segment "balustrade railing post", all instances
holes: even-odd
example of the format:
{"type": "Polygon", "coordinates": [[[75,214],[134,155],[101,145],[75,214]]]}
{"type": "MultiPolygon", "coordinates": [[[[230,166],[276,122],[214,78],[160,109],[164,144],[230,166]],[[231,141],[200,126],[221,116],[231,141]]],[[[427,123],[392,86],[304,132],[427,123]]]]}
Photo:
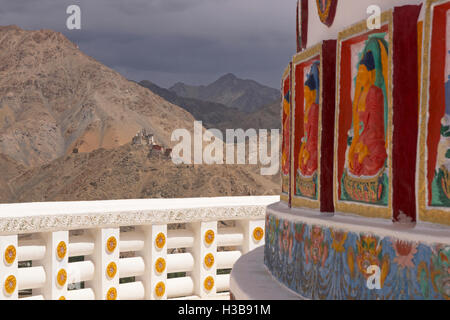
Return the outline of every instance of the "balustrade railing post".
{"type": "Polygon", "coordinates": [[[217,270],[216,266],[217,254],[217,221],[212,222],[198,222],[190,224],[190,228],[193,230],[194,236],[194,244],[191,250],[194,258],[194,268],[191,275],[194,283],[194,293],[201,298],[207,297],[216,294],[216,276],[217,270]]]}
{"type": "Polygon", "coordinates": [[[91,230],[94,240],[94,252],[91,256],[95,266],[94,278],[90,283],[90,285],[94,290],[96,300],[115,300],[120,298],[119,293],[119,271],[118,269],[120,248],[119,250],[120,232],[120,228],[107,228],[103,229],[91,230]]]}
{"type": "Polygon", "coordinates": [[[41,235],[44,241],[46,249],[44,258],[38,263],[42,265],[46,274],[46,280],[44,286],[36,291],[40,294],[47,300],[65,300],[67,295],[68,277],[68,243],[69,235],[68,231],[59,231],[55,232],[43,233],[41,235]]]}
{"type": "Polygon", "coordinates": [[[0,286],[1,284],[0,300],[13,300],[18,299],[18,263],[17,258],[18,238],[16,234],[11,236],[0,236],[0,249],[3,256],[0,263],[0,286]]]}
{"type": "Polygon", "coordinates": [[[141,228],[144,233],[144,248],[142,253],[145,263],[145,274],[141,277],[145,290],[145,299],[150,300],[167,299],[167,225],[154,225],[150,226],[145,226],[141,228]]]}
{"type": "Polygon", "coordinates": [[[265,224],[265,220],[242,220],[237,222],[238,226],[242,229],[244,237],[242,248],[242,254],[245,254],[259,247],[264,244],[265,224]]]}

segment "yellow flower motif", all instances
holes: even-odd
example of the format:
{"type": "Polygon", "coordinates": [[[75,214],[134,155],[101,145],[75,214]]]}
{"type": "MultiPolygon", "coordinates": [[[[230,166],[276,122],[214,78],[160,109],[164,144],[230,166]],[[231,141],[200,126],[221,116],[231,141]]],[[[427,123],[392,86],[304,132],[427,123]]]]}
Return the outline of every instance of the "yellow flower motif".
{"type": "Polygon", "coordinates": [[[4,286],[6,293],[10,295],[13,294],[16,288],[17,282],[16,277],[13,275],[11,275],[7,277],[5,281],[4,286]]]}
{"type": "Polygon", "coordinates": [[[166,262],[164,258],[161,257],[157,259],[155,263],[155,267],[156,271],[160,274],[163,273],[166,267],[166,262]]]}
{"type": "Polygon", "coordinates": [[[164,246],[166,242],[166,238],[164,234],[162,232],[158,234],[155,240],[155,244],[158,249],[162,249],[164,246]]]}
{"type": "Polygon", "coordinates": [[[115,262],[110,262],[107,267],[106,271],[108,276],[110,279],[114,278],[117,272],[117,266],[115,262]]]}
{"type": "Polygon", "coordinates": [[[57,275],[57,282],[60,286],[64,286],[67,280],[67,273],[65,269],[60,269],[57,275]]]}
{"type": "Polygon", "coordinates": [[[114,252],[114,251],[117,246],[117,241],[115,237],[114,236],[110,236],[112,237],[109,237],[106,244],[107,250],[110,253],[114,252]]]}
{"type": "Polygon", "coordinates": [[[212,276],[208,276],[204,281],[204,288],[208,291],[212,290],[214,286],[214,280],[212,276]]]}
{"type": "Polygon", "coordinates": [[[253,236],[256,241],[261,241],[264,235],[264,230],[262,228],[258,227],[256,228],[255,228],[253,232],[253,236]]]}
{"type": "Polygon", "coordinates": [[[205,232],[205,241],[207,245],[211,245],[214,242],[215,234],[213,230],[209,230],[205,232]]]}
{"type": "Polygon", "coordinates": [[[214,255],[211,253],[209,253],[205,256],[204,261],[204,262],[207,268],[211,268],[214,264],[214,255]]]}
{"type": "Polygon", "coordinates": [[[107,300],[116,300],[117,298],[117,292],[116,288],[112,287],[108,290],[106,297],[107,300]]]}
{"type": "Polygon", "coordinates": [[[60,241],[57,247],[57,256],[61,261],[65,256],[67,251],[67,247],[65,242],[64,241],[60,241]]]}
{"type": "Polygon", "coordinates": [[[16,256],[16,250],[15,246],[11,245],[6,248],[4,256],[5,260],[8,265],[12,264],[15,260],[16,256]]]}
{"type": "Polygon", "coordinates": [[[155,287],[155,293],[158,298],[160,298],[164,296],[165,292],[165,286],[164,282],[159,282],[155,287]]]}

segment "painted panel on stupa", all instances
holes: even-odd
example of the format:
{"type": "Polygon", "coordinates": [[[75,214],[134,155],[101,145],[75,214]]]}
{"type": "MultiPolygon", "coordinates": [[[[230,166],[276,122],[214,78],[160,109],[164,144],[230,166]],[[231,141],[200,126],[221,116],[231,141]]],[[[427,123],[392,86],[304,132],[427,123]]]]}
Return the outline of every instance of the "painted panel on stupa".
{"type": "Polygon", "coordinates": [[[291,105],[290,72],[290,66],[286,70],[282,80],[282,87],[281,91],[282,95],[282,142],[281,167],[282,189],[282,194],[281,199],[286,202],[289,202],[290,182],[291,150],[291,105]]]}
{"type": "Polygon", "coordinates": [[[425,25],[425,37],[424,46],[427,53],[424,56],[423,86],[421,112],[420,153],[419,189],[420,219],[425,221],[450,224],[450,1],[428,1],[425,25]]]}
{"type": "Polygon", "coordinates": [[[335,108],[336,40],[327,40],[294,56],[293,61],[292,85],[293,117],[293,126],[292,167],[291,190],[293,207],[304,207],[314,209],[329,213],[334,212],[332,184],[333,160],[333,149],[335,108]]]}
{"type": "Polygon", "coordinates": [[[391,166],[392,126],[391,78],[392,62],[391,42],[392,16],[390,12],[383,14],[383,24],[379,30],[368,31],[365,22],[355,26],[340,33],[338,43],[339,47],[338,52],[339,57],[338,66],[338,108],[336,120],[335,163],[335,205],[339,211],[356,213],[374,217],[390,218],[391,166]]]}
{"type": "Polygon", "coordinates": [[[321,46],[316,46],[295,57],[293,65],[293,80],[294,122],[293,173],[294,182],[293,201],[293,206],[304,206],[312,208],[320,208],[319,199],[320,190],[319,186],[320,158],[320,133],[321,123],[320,119],[321,111],[321,56],[321,46]]]}

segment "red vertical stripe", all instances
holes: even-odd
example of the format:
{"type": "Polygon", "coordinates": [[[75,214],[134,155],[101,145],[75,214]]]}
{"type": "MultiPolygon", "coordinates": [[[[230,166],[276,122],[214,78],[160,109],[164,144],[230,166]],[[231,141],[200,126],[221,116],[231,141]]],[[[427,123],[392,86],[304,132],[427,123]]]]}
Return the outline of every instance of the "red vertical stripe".
{"type": "Polygon", "coordinates": [[[334,154],[334,139],[335,117],[336,101],[335,97],[336,89],[336,54],[337,42],[333,40],[323,42],[322,57],[323,88],[321,88],[322,96],[323,100],[322,105],[322,119],[321,130],[322,130],[320,163],[321,167],[320,183],[321,193],[321,201],[320,206],[321,212],[334,212],[333,191],[334,154]]]}
{"type": "Polygon", "coordinates": [[[445,85],[444,81],[445,77],[446,51],[446,14],[450,7],[450,2],[443,5],[435,7],[434,12],[430,57],[431,57],[430,66],[429,105],[429,115],[427,143],[428,151],[427,175],[428,187],[428,203],[431,204],[431,186],[434,178],[437,159],[437,151],[440,139],[441,120],[445,114],[445,85]]]}
{"type": "Polygon", "coordinates": [[[418,112],[419,108],[418,89],[418,55],[417,32],[417,21],[422,6],[409,6],[395,7],[394,12],[393,49],[393,59],[394,63],[393,70],[393,152],[392,157],[393,183],[393,220],[398,221],[401,213],[416,221],[416,165],[418,130],[418,112]]]}

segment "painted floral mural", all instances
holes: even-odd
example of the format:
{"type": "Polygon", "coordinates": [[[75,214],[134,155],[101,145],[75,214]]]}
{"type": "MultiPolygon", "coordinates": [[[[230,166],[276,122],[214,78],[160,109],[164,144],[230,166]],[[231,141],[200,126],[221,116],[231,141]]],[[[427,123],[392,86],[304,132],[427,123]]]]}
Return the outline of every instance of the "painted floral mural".
{"type": "Polygon", "coordinates": [[[399,299],[450,299],[450,247],[437,244],[432,246],[388,237],[383,238],[371,235],[354,233],[336,229],[281,220],[269,214],[266,220],[269,237],[265,247],[265,264],[275,277],[288,287],[308,299],[358,300],[399,299]],[[367,283],[372,274],[367,271],[369,266],[378,266],[380,274],[381,289],[369,289],[367,283]]]}

